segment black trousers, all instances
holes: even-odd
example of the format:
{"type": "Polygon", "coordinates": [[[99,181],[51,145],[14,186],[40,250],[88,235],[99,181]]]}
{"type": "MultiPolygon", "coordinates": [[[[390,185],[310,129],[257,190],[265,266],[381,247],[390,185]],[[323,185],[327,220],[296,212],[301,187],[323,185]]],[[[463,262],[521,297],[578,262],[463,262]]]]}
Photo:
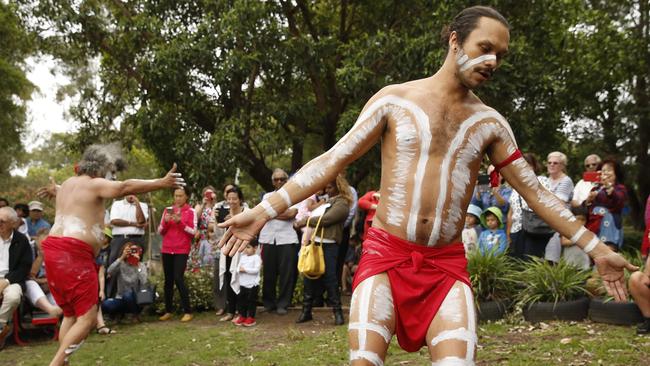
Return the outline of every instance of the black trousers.
{"type": "Polygon", "coordinates": [[[294,279],[295,273],[294,269],[297,265],[297,249],[299,243],[278,245],[272,244],[262,244],[262,258],[264,271],[263,275],[263,304],[265,308],[270,310],[280,308],[286,309],[290,304],[293,295],[295,283],[294,279]],[[279,293],[275,288],[279,286],[279,293]]]}
{"type": "Polygon", "coordinates": [[[243,317],[250,317],[254,318],[256,314],[257,297],[259,289],[259,286],[255,286],[251,288],[240,287],[240,292],[237,296],[237,303],[238,307],[239,315],[243,317]]]}
{"type": "Polygon", "coordinates": [[[325,273],[317,279],[312,280],[305,277],[304,280],[304,289],[303,308],[310,312],[313,305],[315,290],[320,285],[322,285],[327,293],[328,302],[334,310],[341,310],[341,301],[336,274],[337,267],[338,245],[335,243],[322,243],[325,263],[325,273]]]}
{"type": "MultiPolygon", "coordinates": [[[[144,236],[138,237],[127,237],[116,235],[111,241],[109,245],[110,250],[109,252],[108,263],[106,263],[106,269],[116,260],[122,255],[123,246],[128,242],[130,242],[139,246],[143,249],[143,258],[145,251],[146,247],[145,243],[144,236]]],[[[110,277],[106,283],[105,293],[108,298],[116,296],[117,286],[117,276],[112,276],[114,277],[110,277]]]]}
{"type": "Polygon", "coordinates": [[[543,259],[545,257],[545,253],[546,247],[550,239],[553,235],[553,233],[549,234],[531,234],[522,230],[521,234],[523,238],[524,246],[523,259],[525,260],[529,259],[529,256],[533,256],[538,257],[543,259]]]}
{"type": "Polygon", "coordinates": [[[337,282],[339,285],[343,282],[341,280],[342,276],[342,272],[345,259],[349,246],[350,232],[350,226],[344,227],[343,231],[342,240],[338,245],[337,262],[337,282]]]}
{"type": "Polygon", "coordinates": [[[185,313],[190,313],[191,311],[188,290],[184,281],[184,274],[186,267],[188,258],[188,254],[169,254],[163,253],[162,258],[164,277],[165,304],[166,312],[173,312],[173,295],[174,283],[179,291],[184,314],[185,313]]]}
{"type": "Polygon", "coordinates": [[[226,313],[235,314],[237,309],[238,297],[234,291],[231,286],[232,273],[230,272],[230,268],[232,261],[232,257],[226,255],[226,271],[224,274],[224,282],[223,286],[226,288],[226,313]]]}

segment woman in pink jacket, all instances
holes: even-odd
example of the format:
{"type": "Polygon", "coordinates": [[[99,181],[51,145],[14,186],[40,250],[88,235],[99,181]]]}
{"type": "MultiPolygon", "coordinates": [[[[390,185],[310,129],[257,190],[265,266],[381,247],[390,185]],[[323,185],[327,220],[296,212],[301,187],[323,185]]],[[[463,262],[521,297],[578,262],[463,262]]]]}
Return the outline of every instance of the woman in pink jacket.
{"type": "Polygon", "coordinates": [[[184,281],[184,273],[186,268],[192,240],[195,234],[195,217],[194,210],[187,204],[188,198],[188,193],[185,188],[177,188],[174,192],[174,205],[165,209],[158,230],[163,237],[161,253],[164,273],[164,289],[166,313],[159,318],[162,322],[172,318],[173,296],[173,288],[175,283],[180,295],[184,314],[180,321],[185,322],[192,320],[188,290],[184,281]]]}

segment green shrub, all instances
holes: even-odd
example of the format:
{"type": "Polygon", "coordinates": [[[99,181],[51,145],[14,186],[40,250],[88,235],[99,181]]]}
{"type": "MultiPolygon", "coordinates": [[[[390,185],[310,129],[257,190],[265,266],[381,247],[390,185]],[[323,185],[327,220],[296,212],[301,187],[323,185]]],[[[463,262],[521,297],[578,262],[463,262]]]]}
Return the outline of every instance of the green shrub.
{"type": "Polygon", "coordinates": [[[513,278],[515,271],[515,266],[513,260],[508,256],[504,254],[498,254],[496,246],[493,250],[481,255],[480,250],[473,250],[468,253],[468,271],[470,275],[470,279],[474,292],[477,301],[485,301],[504,300],[512,297],[516,287],[516,283],[513,278]]]}
{"type": "Polygon", "coordinates": [[[640,250],[643,239],[644,232],[642,231],[636,230],[632,227],[624,226],[623,231],[623,237],[624,243],[622,249],[623,251],[636,250],[636,251],[640,250]]]}
{"type": "MultiPolygon", "coordinates": [[[[190,300],[190,305],[194,311],[202,311],[209,310],[214,308],[214,298],[212,289],[213,283],[213,278],[212,267],[204,267],[196,272],[187,271],[185,274],[185,283],[188,289],[190,300]]],[[[160,275],[150,276],[150,282],[156,285],[156,290],[159,296],[156,302],[152,307],[155,312],[160,313],[165,312],[164,297],[164,276],[160,275]]],[[[176,288],[174,287],[173,307],[178,311],[182,309],[180,302],[180,297],[176,288]]]]}
{"type": "Polygon", "coordinates": [[[586,288],[586,282],[591,273],[589,270],[582,270],[562,260],[558,264],[553,264],[541,258],[532,257],[517,275],[517,280],[519,284],[520,290],[517,296],[517,301],[525,306],[537,302],[553,302],[574,300],[581,297],[589,294],[586,288]]]}

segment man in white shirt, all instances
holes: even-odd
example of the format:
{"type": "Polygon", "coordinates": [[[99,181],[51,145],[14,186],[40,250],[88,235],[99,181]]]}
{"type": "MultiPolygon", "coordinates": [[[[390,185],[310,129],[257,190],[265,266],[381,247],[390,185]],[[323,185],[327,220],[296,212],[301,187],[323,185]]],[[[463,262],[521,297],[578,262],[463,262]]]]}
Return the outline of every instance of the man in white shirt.
{"type": "MultiPolygon", "coordinates": [[[[263,304],[266,311],[276,310],[279,315],[286,315],[292,298],[295,283],[294,278],[294,269],[297,265],[298,236],[293,227],[293,221],[298,211],[297,206],[294,205],[279,215],[274,219],[267,222],[260,232],[258,241],[262,246],[262,260],[264,265],[263,288],[263,304]],[[279,294],[276,294],[276,287],[279,280],[279,294]]],[[[272,175],[272,182],[277,192],[287,182],[288,176],[284,170],[277,168],[272,175]]],[[[265,200],[273,192],[264,195],[265,200]]]]}
{"type": "MultiPolygon", "coordinates": [[[[586,181],[582,178],[574,187],[572,199],[571,204],[574,207],[580,206],[584,202],[595,185],[595,182],[590,181],[586,181]]],[[[597,154],[592,154],[585,157],[584,164],[585,172],[596,172],[597,168],[601,161],[601,159],[597,154]]]]}
{"type": "MultiPolygon", "coordinates": [[[[110,247],[109,259],[107,267],[120,257],[123,245],[127,242],[133,243],[141,247],[145,254],[146,246],[146,242],[144,236],[148,218],[148,205],[139,201],[136,195],[128,195],[124,199],[114,201],[111,207],[110,214],[110,222],[112,229],[113,239],[111,240],[110,247]]],[[[112,296],[112,292],[116,287],[116,283],[115,278],[111,278],[107,286],[107,295],[112,296]]]]}

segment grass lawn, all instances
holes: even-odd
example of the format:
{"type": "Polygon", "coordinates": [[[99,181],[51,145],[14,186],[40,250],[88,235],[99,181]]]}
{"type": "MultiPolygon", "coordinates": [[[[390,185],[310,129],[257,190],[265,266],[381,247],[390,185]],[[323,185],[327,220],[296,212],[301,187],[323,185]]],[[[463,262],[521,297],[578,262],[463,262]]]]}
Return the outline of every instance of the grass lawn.
{"type": "MultiPolygon", "coordinates": [[[[283,317],[273,314],[259,314],[257,327],[239,328],[231,324],[219,323],[213,313],[200,313],[189,323],[181,323],[177,320],[159,323],[155,318],[148,318],[141,324],[115,325],[118,334],[103,336],[93,334],[73,357],[72,365],[300,365],[347,365],[346,327],[334,327],[330,311],[316,311],[314,322],[298,325],[293,323],[299,312],[293,311],[283,317]]],[[[571,323],[556,322],[534,325],[522,322],[500,322],[479,325],[478,365],[647,365],[650,358],[650,337],[635,335],[633,327],[613,326],[589,322],[571,323]]],[[[31,365],[46,365],[57,347],[53,341],[39,340],[23,348],[11,343],[0,353],[0,365],[22,366],[31,365]]],[[[400,350],[394,338],[386,365],[429,365],[426,349],[410,354],[400,350]]]]}

